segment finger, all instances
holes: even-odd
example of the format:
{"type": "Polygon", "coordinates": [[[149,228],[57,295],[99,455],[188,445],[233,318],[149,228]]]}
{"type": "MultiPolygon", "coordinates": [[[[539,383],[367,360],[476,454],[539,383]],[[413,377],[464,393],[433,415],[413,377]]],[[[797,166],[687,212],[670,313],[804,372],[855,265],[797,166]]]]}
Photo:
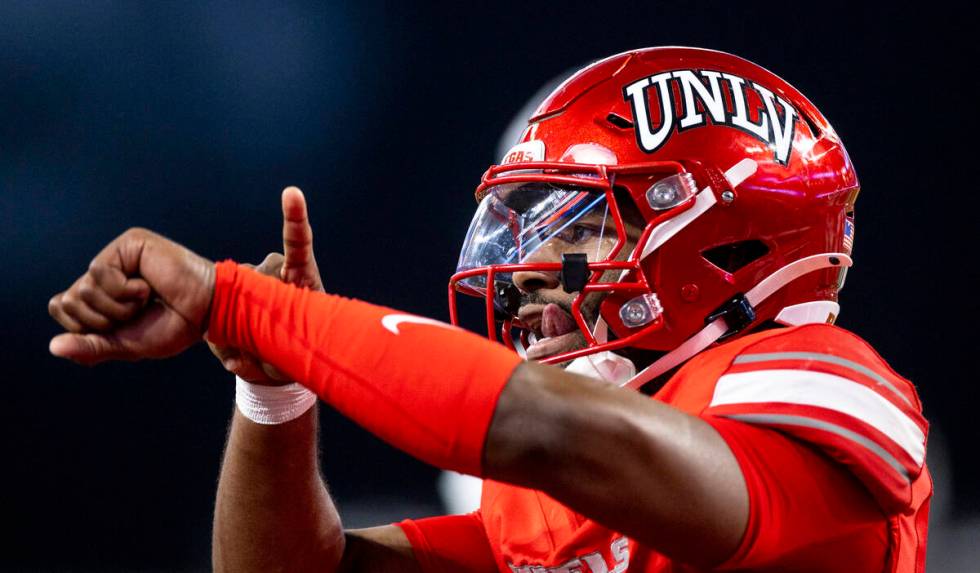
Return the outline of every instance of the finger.
{"type": "Polygon", "coordinates": [[[137,276],[140,270],[141,258],[148,243],[161,237],[146,229],[130,228],[103,248],[92,260],[90,267],[101,265],[120,270],[125,277],[137,276]]]}
{"type": "Polygon", "coordinates": [[[63,333],[53,338],[49,344],[49,350],[53,355],[71,360],[84,365],[91,365],[108,360],[133,359],[115,337],[96,334],[63,333]]]}
{"type": "Polygon", "coordinates": [[[65,312],[61,301],[64,293],[59,293],[50,299],[48,305],[49,315],[55,320],[64,328],[70,332],[80,332],[85,329],[79,322],[65,312]]]}
{"type": "Polygon", "coordinates": [[[98,285],[94,273],[89,272],[79,280],[77,291],[78,297],[94,311],[116,322],[123,322],[133,317],[144,305],[149,293],[148,287],[139,280],[144,285],[136,288],[127,285],[126,281],[122,281],[118,286],[118,293],[124,297],[121,301],[113,298],[108,290],[98,285]]]}
{"type": "Polygon", "coordinates": [[[292,274],[303,278],[310,274],[308,268],[313,262],[312,240],[313,242],[312,230],[308,220],[308,215],[305,197],[297,187],[287,187],[282,194],[284,264],[282,278],[287,281],[292,274]]]}
{"type": "Polygon", "coordinates": [[[226,370],[247,381],[253,383],[264,383],[270,380],[263,370],[261,363],[254,356],[235,350],[225,353],[221,359],[222,365],[226,370]]]}
{"type": "Polygon", "coordinates": [[[216,345],[210,341],[206,340],[207,345],[214,356],[221,362],[225,369],[230,370],[229,363],[235,361],[241,354],[239,350],[235,348],[216,345]]]}
{"type": "Polygon", "coordinates": [[[150,289],[149,285],[141,278],[128,278],[121,269],[99,261],[94,260],[89,266],[89,270],[83,278],[88,277],[92,284],[105,291],[108,296],[118,301],[127,300],[145,300],[149,297],[150,289]]]}
{"type": "Polygon", "coordinates": [[[268,380],[258,360],[249,354],[243,353],[238,349],[231,347],[218,346],[209,341],[206,341],[212,353],[218,358],[224,369],[249,382],[256,382],[263,383],[268,380]]]}
{"type": "Polygon", "coordinates": [[[81,329],[68,329],[73,332],[96,331],[103,331],[112,327],[113,323],[109,318],[90,307],[79,295],[80,288],[77,284],[60,296],[60,306],[63,316],[80,325],[81,329]]]}
{"type": "Polygon", "coordinates": [[[250,382],[250,377],[258,370],[258,366],[254,364],[254,359],[234,348],[222,347],[217,347],[210,343],[208,343],[214,353],[219,359],[224,369],[250,382]]]}
{"type": "Polygon", "coordinates": [[[200,328],[206,317],[213,292],[215,272],[214,263],[182,246],[149,230],[132,227],[116,238],[93,259],[92,265],[105,265],[120,271],[127,277],[138,278],[145,282],[126,283],[126,291],[129,296],[139,296],[143,284],[158,298],[163,301],[190,326],[200,328]]]}
{"type": "Polygon", "coordinates": [[[258,272],[266,276],[281,277],[281,273],[284,262],[284,256],[278,253],[269,253],[263,261],[254,269],[258,272]]]}
{"type": "Polygon", "coordinates": [[[281,383],[288,383],[292,381],[288,376],[284,374],[274,366],[263,362],[259,364],[263,373],[268,380],[281,383]]]}
{"type": "Polygon", "coordinates": [[[263,369],[262,364],[259,360],[247,354],[243,354],[231,370],[236,375],[246,381],[251,383],[266,384],[273,381],[266,374],[263,369]]]}

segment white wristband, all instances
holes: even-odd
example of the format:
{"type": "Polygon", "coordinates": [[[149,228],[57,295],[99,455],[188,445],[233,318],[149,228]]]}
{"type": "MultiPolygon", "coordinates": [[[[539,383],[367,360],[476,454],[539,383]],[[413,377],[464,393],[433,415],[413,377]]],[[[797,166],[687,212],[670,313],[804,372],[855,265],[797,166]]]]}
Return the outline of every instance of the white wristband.
{"type": "Polygon", "coordinates": [[[238,410],[247,418],[259,424],[268,425],[282,424],[297,418],[310,409],[317,402],[317,395],[297,382],[282,386],[268,386],[252,384],[236,376],[236,396],[235,400],[238,410]]]}

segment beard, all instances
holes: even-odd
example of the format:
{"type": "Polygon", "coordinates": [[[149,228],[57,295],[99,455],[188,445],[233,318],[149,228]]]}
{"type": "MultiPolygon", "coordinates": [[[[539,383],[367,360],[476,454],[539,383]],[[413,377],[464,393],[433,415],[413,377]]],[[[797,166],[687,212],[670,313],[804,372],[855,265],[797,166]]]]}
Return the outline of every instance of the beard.
{"type": "MultiPolygon", "coordinates": [[[[564,298],[552,297],[537,291],[532,293],[522,295],[520,306],[533,305],[544,307],[555,305],[566,315],[567,319],[575,323],[575,327],[567,333],[560,336],[561,340],[560,348],[554,349],[546,354],[528,359],[539,360],[552,356],[582,349],[587,347],[586,337],[574,319],[571,301],[564,298]]],[[[602,293],[595,293],[587,296],[580,307],[581,314],[586,324],[593,330],[597,321],[599,305],[602,299],[602,293]]],[[[553,364],[564,369],[570,364],[571,360],[553,364]]],[[[539,327],[533,334],[536,340],[540,336],[543,328],[539,327]]]]}

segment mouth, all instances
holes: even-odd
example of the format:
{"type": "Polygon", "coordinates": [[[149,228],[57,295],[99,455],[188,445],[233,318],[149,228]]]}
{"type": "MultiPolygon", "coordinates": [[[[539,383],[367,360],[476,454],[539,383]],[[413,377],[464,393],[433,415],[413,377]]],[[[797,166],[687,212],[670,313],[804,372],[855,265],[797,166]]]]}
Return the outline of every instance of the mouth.
{"type": "Polygon", "coordinates": [[[526,350],[526,359],[531,360],[539,360],[578,348],[582,346],[583,338],[577,324],[570,314],[557,304],[550,303],[543,306],[537,305],[521,308],[520,319],[531,331],[529,338],[530,344],[526,350]]]}

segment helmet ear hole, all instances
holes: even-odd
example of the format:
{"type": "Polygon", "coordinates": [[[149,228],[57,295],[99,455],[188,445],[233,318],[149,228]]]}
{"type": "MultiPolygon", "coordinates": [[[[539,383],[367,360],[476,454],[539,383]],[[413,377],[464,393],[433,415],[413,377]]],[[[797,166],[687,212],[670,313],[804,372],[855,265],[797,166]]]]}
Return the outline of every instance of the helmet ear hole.
{"type": "Polygon", "coordinates": [[[822,134],[822,130],[818,126],[811,116],[807,113],[800,114],[807,125],[811,133],[814,138],[819,138],[822,134]]]}
{"type": "Polygon", "coordinates": [[[621,185],[614,185],[614,196],[618,207],[625,222],[637,228],[642,230],[646,224],[646,220],[633,198],[629,190],[621,185]]]}
{"type": "Polygon", "coordinates": [[[634,126],[633,122],[622,116],[614,112],[610,112],[606,117],[606,121],[616,127],[622,129],[632,129],[634,126]]]}
{"type": "Polygon", "coordinates": [[[713,265],[728,273],[733,273],[768,254],[769,250],[768,246],[760,240],[747,240],[738,242],[721,245],[702,251],[701,256],[713,265]]]}

